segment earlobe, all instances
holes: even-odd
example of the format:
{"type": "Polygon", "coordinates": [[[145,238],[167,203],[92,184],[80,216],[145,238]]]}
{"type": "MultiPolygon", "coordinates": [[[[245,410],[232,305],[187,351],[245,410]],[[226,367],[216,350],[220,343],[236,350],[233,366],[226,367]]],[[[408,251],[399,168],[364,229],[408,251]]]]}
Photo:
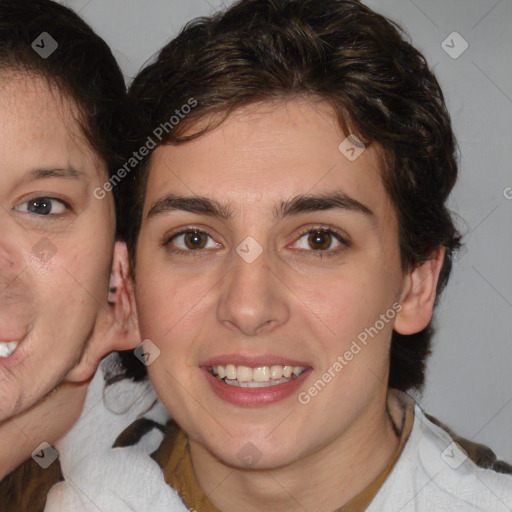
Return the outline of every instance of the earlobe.
{"type": "Polygon", "coordinates": [[[442,266],[445,252],[444,247],[439,247],[431,254],[429,259],[418,265],[408,273],[405,279],[405,285],[402,293],[400,302],[402,306],[402,310],[397,315],[394,326],[394,330],[401,334],[406,335],[417,333],[426,327],[430,321],[432,316],[436,295],[437,283],[442,266]]]}
{"type": "Polygon", "coordinates": [[[105,356],[114,351],[133,350],[140,342],[140,338],[137,319],[133,283],[130,277],[128,251],[125,243],[117,241],[115,245],[113,258],[111,279],[109,285],[108,302],[99,312],[92,336],[89,340],[80,361],[64,380],[72,382],[83,382],[89,379],[95,372],[100,362],[105,356]]]}

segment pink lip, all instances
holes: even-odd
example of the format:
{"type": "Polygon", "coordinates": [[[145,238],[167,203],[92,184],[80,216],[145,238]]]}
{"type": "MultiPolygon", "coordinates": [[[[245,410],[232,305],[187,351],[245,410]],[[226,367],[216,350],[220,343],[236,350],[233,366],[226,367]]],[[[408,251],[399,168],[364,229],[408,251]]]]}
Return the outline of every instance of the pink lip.
{"type": "Polygon", "coordinates": [[[1,331],[0,332],[0,341],[9,342],[14,341],[21,342],[21,340],[25,337],[26,333],[26,331],[21,332],[20,330],[16,331],[12,330],[11,331],[5,330],[1,331]]]}
{"type": "MultiPolygon", "coordinates": [[[[24,342],[32,328],[31,326],[24,328],[14,328],[12,327],[15,322],[0,322],[0,326],[4,325],[0,329],[0,341],[6,342],[17,341],[18,345],[12,354],[4,358],[0,358],[0,367],[8,368],[12,369],[19,365],[26,357],[26,351],[24,342]]],[[[17,321],[15,325],[21,325],[17,321]]]]}
{"type": "MultiPolygon", "coordinates": [[[[257,388],[245,388],[228,385],[210,373],[207,368],[203,367],[201,369],[208,383],[215,394],[221,399],[236,405],[243,406],[264,406],[279,402],[287,398],[295,392],[303,383],[311,371],[311,367],[304,371],[300,376],[285,383],[269,387],[257,388]]],[[[255,366],[268,366],[268,364],[258,364],[255,366]]],[[[299,364],[294,364],[294,366],[306,366],[299,364]]],[[[246,363],[248,367],[251,365],[246,363]]]]}
{"type": "Polygon", "coordinates": [[[23,340],[19,341],[14,339],[9,341],[18,341],[18,346],[16,348],[12,354],[7,357],[0,357],[0,367],[7,367],[12,369],[19,365],[24,359],[26,355],[26,350],[24,350],[24,345],[23,340]]]}
{"type": "Polygon", "coordinates": [[[279,365],[288,366],[294,366],[311,367],[310,363],[302,361],[294,360],[288,358],[275,355],[249,356],[245,356],[240,354],[233,354],[229,355],[220,355],[207,360],[199,365],[201,367],[211,367],[220,365],[223,366],[230,364],[247,366],[253,368],[265,366],[279,365]]]}

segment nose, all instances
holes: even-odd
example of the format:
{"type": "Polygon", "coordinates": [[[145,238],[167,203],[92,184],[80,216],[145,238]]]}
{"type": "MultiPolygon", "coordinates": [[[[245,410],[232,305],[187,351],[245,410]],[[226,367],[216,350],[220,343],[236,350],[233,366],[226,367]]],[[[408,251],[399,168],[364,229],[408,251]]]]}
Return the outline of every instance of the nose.
{"type": "Polygon", "coordinates": [[[286,295],[286,290],[271,268],[264,252],[255,262],[248,263],[236,255],[233,270],[226,276],[223,289],[220,296],[217,311],[218,320],[225,325],[242,333],[247,336],[254,336],[269,332],[286,323],[290,316],[290,310],[286,295]]]}

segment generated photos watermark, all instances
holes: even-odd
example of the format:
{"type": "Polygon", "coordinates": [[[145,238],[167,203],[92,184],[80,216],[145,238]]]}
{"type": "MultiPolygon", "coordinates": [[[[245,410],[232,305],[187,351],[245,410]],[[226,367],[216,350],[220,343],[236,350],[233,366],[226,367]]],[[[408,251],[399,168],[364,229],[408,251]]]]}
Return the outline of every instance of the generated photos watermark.
{"type": "Polygon", "coordinates": [[[401,303],[394,303],[385,313],[381,314],[378,320],[371,326],[366,328],[357,335],[357,339],[352,341],[350,348],[337,357],[336,361],[305,391],[301,392],[297,397],[300,404],[305,405],[309,404],[313,398],[319,394],[354,358],[363,348],[367,346],[369,339],[373,339],[389,322],[393,320],[402,309],[401,303]]]}
{"type": "Polygon", "coordinates": [[[151,150],[155,149],[160,142],[164,139],[165,135],[169,134],[173,128],[177,126],[199,103],[193,98],[189,98],[186,104],[182,105],[180,109],[175,109],[175,115],[171,116],[169,120],[162,123],[153,130],[152,134],[148,136],[145,143],[136,151],[134,151],[132,155],[123,166],[116,171],[102,186],[94,189],[93,194],[95,198],[100,200],[105,198],[108,192],[110,192],[134,169],[149,155],[151,150]]]}

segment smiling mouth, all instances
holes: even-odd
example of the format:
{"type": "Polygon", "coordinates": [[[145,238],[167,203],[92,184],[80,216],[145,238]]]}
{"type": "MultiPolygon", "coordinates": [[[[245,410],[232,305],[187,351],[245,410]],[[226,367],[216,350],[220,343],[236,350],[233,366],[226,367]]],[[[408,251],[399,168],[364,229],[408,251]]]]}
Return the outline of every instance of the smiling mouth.
{"type": "Polygon", "coordinates": [[[288,382],[299,377],[307,368],[306,367],[277,365],[267,366],[251,367],[240,365],[229,364],[225,365],[208,366],[208,371],[216,378],[231,386],[249,388],[261,388],[274,386],[288,382]]]}

